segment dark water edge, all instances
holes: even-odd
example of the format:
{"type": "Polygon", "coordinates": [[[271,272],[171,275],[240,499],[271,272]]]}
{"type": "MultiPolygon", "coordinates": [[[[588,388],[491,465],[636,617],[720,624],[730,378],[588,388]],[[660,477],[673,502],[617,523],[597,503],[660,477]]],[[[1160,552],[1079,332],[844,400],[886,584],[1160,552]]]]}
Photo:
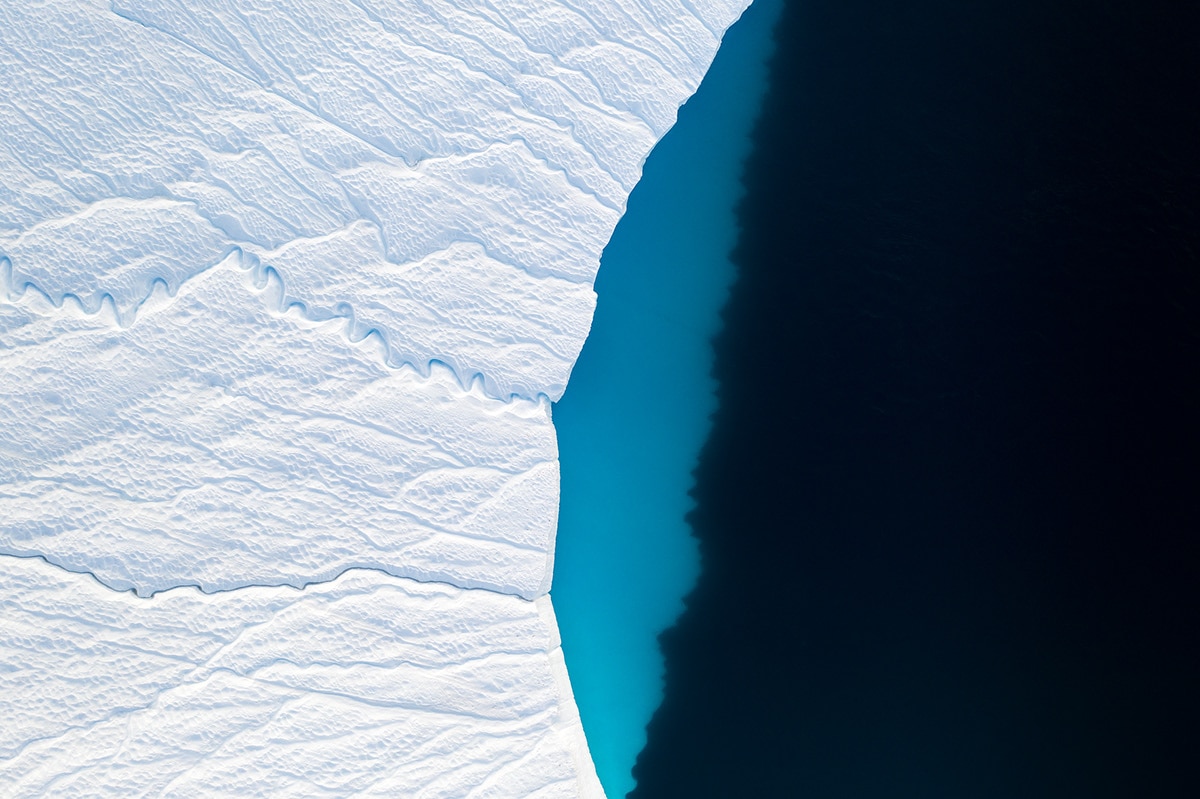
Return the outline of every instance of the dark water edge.
{"type": "Polygon", "coordinates": [[[572,372],[568,389],[553,409],[561,464],[561,496],[552,595],[573,690],[597,774],[609,797],[623,796],[635,786],[630,769],[645,743],[645,726],[660,702],[663,664],[656,637],[677,619],[699,572],[698,551],[685,517],[694,504],[687,491],[716,406],[711,340],[720,328],[719,316],[736,272],[728,257],[738,238],[734,207],[742,194],[741,175],[766,85],[772,30],[783,0],[757,0],[725,34],[718,52],[698,90],[679,111],[677,121],[650,154],[624,214],[605,249],[596,283],[597,305],[590,333],[572,372]]]}
{"type": "Polygon", "coordinates": [[[1197,795],[1200,508],[1200,3],[1155,2],[791,0],[778,26],[772,81],[748,166],[735,261],[740,271],[715,348],[720,406],[696,476],[691,522],[701,547],[702,575],[678,624],[660,638],[668,667],[665,695],[635,769],[635,797],[1165,797],[1197,795]]]}

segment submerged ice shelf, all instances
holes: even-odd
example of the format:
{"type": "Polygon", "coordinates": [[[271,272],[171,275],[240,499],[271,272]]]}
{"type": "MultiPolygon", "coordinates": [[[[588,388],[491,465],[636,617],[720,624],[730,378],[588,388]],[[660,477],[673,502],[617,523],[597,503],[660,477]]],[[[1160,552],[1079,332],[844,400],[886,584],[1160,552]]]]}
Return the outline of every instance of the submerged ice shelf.
{"type": "Polygon", "coordinates": [[[0,366],[0,643],[5,730],[0,745],[0,788],[5,795],[111,795],[227,793],[570,797],[600,795],[563,667],[549,600],[558,500],[557,448],[548,403],[561,395],[590,325],[596,264],[649,152],[696,86],[745,0],[537,2],[307,0],[282,6],[251,0],[58,0],[0,6],[0,366]]]}

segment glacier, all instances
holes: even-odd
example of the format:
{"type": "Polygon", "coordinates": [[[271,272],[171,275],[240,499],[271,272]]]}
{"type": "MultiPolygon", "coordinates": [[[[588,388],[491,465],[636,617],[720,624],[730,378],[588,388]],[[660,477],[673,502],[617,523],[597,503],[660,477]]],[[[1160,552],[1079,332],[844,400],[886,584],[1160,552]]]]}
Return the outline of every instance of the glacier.
{"type": "Polygon", "coordinates": [[[590,325],[597,263],[649,152],[700,80],[746,0],[520,2],[304,0],[282,6],[262,0],[53,0],[0,6],[0,473],[0,701],[7,719],[0,741],[0,788],[5,795],[209,795],[602,796],[569,686],[550,601],[560,473],[549,403],[561,396],[590,325]]]}

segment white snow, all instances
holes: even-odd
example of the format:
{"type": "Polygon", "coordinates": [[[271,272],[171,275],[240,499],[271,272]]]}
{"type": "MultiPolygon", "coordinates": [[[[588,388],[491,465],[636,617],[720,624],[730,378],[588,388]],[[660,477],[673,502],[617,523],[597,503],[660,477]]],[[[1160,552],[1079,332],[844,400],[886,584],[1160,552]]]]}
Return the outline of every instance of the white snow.
{"type": "Polygon", "coordinates": [[[594,797],[602,795],[589,762],[547,599],[531,602],[491,591],[462,589],[356,571],[304,590],[253,587],[211,595],[180,587],[145,600],[35,560],[0,557],[0,716],[0,783],[5,797],[78,796],[429,796],[594,797]]]}
{"type": "Polygon", "coordinates": [[[0,142],[0,250],[10,258],[17,288],[31,282],[57,302],[71,294],[93,309],[107,292],[122,314],[148,293],[152,280],[163,279],[170,289],[237,248],[278,269],[291,298],[318,316],[355,314],[358,321],[385,333],[392,363],[442,360],[467,378],[479,372],[493,395],[560,396],[587,330],[594,301],[589,284],[645,157],[698,83],[718,44],[709,27],[729,25],[735,8],[719,8],[698,19],[680,2],[563,4],[544,2],[500,4],[315,0],[288,3],[212,0],[202,2],[66,0],[42,4],[8,3],[0,7],[0,142]],[[429,273],[395,275],[398,267],[440,257],[492,290],[523,274],[514,286],[470,297],[429,273]],[[377,294],[381,284],[415,303],[447,293],[460,302],[442,305],[441,337],[377,294]],[[492,335],[485,320],[510,333],[492,335]]]}
{"type": "Polygon", "coordinates": [[[546,401],[489,399],[477,385],[464,390],[444,366],[423,376],[411,367],[386,367],[377,336],[351,342],[343,320],[309,321],[297,310],[281,314],[253,284],[253,274],[229,260],[184,282],[174,299],[161,294],[124,330],[96,315],[56,311],[33,292],[0,309],[0,343],[5,352],[0,403],[12,415],[0,429],[0,552],[41,556],[70,570],[92,572],[108,586],[144,593],[192,583],[210,592],[251,584],[303,584],[326,580],[353,566],[533,597],[548,590],[557,507],[557,450],[546,401]]]}
{"type": "Polygon", "coordinates": [[[0,4],[0,550],[0,793],[6,795],[210,795],[599,796],[548,605],[558,498],[558,464],[548,403],[561,395],[591,322],[597,262],[649,152],[697,84],[746,0],[517,0],[496,4],[459,0],[51,0],[0,4]]]}

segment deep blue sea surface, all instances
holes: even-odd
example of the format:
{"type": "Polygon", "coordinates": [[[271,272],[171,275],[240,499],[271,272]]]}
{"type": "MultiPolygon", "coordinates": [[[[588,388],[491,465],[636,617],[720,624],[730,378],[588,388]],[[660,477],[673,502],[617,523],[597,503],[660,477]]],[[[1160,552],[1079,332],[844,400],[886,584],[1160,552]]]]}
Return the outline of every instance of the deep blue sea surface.
{"type": "MultiPolygon", "coordinates": [[[[678,621],[660,638],[666,663],[666,688],[635,766],[635,799],[943,799],[1200,797],[1195,756],[1200,727],[1200,144],[1200,4],[1165,0],[788,0],[774,32],[777,48],[745,167],[733,285],[713,349],[719,404],[697,466],[692,524],[702,571],[678,621]]],[[[627,590],[620,577],[596,588],[595,602],[627,590]]]]}
{"type": "Polygon", "coordinates": [[[735,270],[727,257],[736,240],[735,206],[741,195],[741,168],[750,147],[749,136],[765,87],[772,28],[782,0],[757,0],[727,33],[714,64],[695,96],[682,108],[677,123],[650,156],[624,216],[604,254],[596,288],[599,300],[593,327],[563,399],[554,408],[562,468],[562,499],[552,593],[570,676],[600,778],[610,798],[622,796],[634,787],[630,769],[645,743],[645,726],[661,700],[663,663],[655,637],[677,618],[699,571],[696,547],[685,519],[694,468],[715,408],[711,345],[735,270]]]}

